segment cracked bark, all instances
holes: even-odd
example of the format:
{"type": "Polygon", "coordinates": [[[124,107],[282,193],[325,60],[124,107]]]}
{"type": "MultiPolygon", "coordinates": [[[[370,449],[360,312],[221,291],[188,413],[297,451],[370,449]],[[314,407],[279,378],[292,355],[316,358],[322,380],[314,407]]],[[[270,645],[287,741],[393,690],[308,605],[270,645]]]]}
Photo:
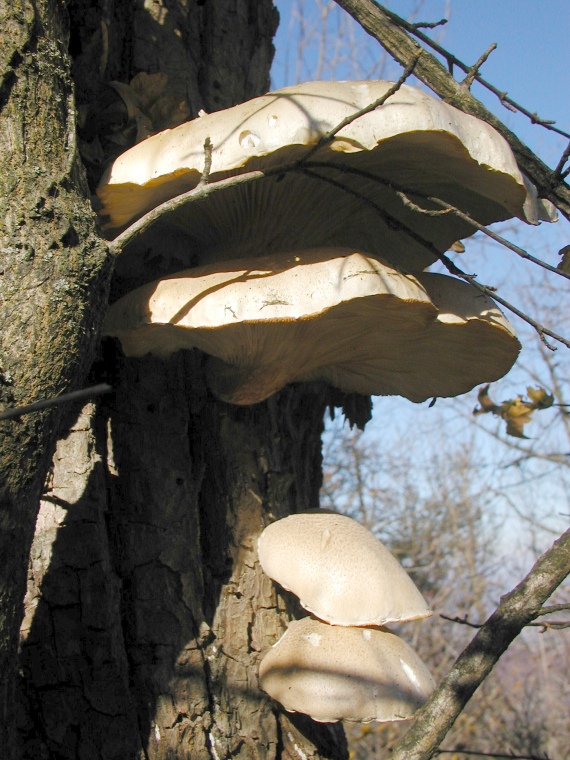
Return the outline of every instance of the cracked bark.
{"type": "MultiPolygon", "coordinates": [[[[320,434],[329,392],[319,384],[287,388],[276,397],[250,408],[233,407],[214,400],[205,389],[201,354],[181,352],[168,361],[117,359],[112,368],[116,393],[70,413],[68,432],[59,441],[39,515],[29,566],[25,621],[22,628],[17,724],[21,747],[18,757],[176,760],[184,758],[346,758],[347,752],[342,727],[317,724],[305,717],[286,714],[257,687],[257,668],[261,653],[274,643],[298,608],[262,574],[255,553],[255,539],[268,520],[317,505],[321,475],[320,434]]],[[[144,2],[129,17],[129,2],[95,4],[108,29],[107,67],[127,80],[138,69],[185,71],[177,86],[194,114],[198,108],[215,110],[266,90],[275,17],[270,1],[144,2]]],[[[97,48],[101,26],[96,17],[88,31],[84,20],[96,6],[84,0],[72,8],[71,28],[79,99],[97,88],[98,67],[88,66],[81,53],[97,48]]]]}

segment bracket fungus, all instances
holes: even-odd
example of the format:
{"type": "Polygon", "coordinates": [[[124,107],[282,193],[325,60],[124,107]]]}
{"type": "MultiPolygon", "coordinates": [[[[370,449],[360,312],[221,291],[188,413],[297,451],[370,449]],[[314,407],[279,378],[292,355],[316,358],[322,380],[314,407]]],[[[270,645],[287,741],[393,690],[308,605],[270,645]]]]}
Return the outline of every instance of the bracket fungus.
{"type": "Polygon", "coordinates": [[[475,385],[501,378],[514,363],[520,347],[512,328],[492,301],[468,284],[443,275],[425,274],[405,275],[354,249],[318,249],[193,268],[132,291],[112,305],[104,325],[104,334],[118,338],[127,356],[153,355],[165,357],[182,348],[198,348],[210,355],[207,378],[216,397],[233,404],[252,404],[262,401],[291,381],[324,380],[343,391],[371,395],[400,395],[418,403],[434,396],[454,396],[472,389],[475,385]]]}
{"type": "Polygon", "coordinates": [[[382,626],[388,623],[413,620],[428,617],[431,613],[424,599],[409,576],[388,549],[368,530],[358,522],[346,516],[334,513],[316,511],[291,515],[272,523],[264,529],[258,541],[258,554],[260,563],[265,573],[285,589],[295,594],[303,607],[321,620],[336,626],[382,626]]]}
{"type": "Polygon", "coordinates": [[[320,722],[335,722],[342,719],[358,722],[405,720],[412,717],[414,713],[429,697],[435,686],[434,679],[416,653],[399,637],[386,629],[366,628],[334,627],[308,617],[291,623],[282,637],[266,654],[260,664],[259,677],[261,688],[289,711],[305,713],[320,722]]]}
{"type": "Polygon", "coordinates": [[[212,146],[208,183],[258,169],[266,175],[259,181],[228,187],[208,197],[208,202],[188,202],[158,219],[152,235],[130,245],[117,263],[120,269],[128,259],[132,267],[142,257],[165,253],[169,242],[177,246],[179,269],[216,260],[326,246],[354,246],[404,271],[423,270],[456,241],[474,233],[472,225],[452,213],[433,215],[419,213],[401,192],[418,205],[431,210],[439,208],[427,199],[430,195],[452,204],[483,225],[517,216],[531,223],[554,218],[549,202],[539,200],[519,170],[509,145],[491,126],[405,84],[377,108],[359,113],[386,95],[393,83],[382,81],[312,82],[288,87],[219,112],[206,115],[145,140],[120,156],[107,171],[98,189],[100,214],[109,230],[119,230],[164,201],[196,187],[202,179],[206,160],[205,142],[208,137],[212,146]],[[350,122],[329,138],[328,134],[346,120],[350,122]]]}

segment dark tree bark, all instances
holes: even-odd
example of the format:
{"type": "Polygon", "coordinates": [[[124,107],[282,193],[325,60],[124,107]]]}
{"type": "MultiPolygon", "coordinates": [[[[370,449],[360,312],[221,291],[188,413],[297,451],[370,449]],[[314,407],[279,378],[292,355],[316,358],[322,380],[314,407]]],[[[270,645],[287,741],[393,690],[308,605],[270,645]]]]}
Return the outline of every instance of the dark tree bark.
{"type": "MultiPolygon", "coordinates": [[[[256,558],[255,539],[270,520],[317,505],[321,473],[320,435],[325,408],[334,401],[326,387],[317,384],[288,388],[264,403],[250,408],[231,407],[211,398],[204,383],[202,355],[182,352],[168,361],[123,359],[111,344],[93,370],[113,379],[115,394],[69,414],[69,430],[59,441],[41,506],[31,556],[21,647],[17,726],[20,744],[17,757],[118,759],[141,758],[346,758],[347,750],[342,728],[286,714],[257,687],[257,667],[262,652],[275,642],[297,609],[262,573],[256,558]]],[[[170,85],[193,116],[201,108],[212,111],[266,91],[277,15],[270,0],[217,0],[132,4],[125,0],[92,4],[86,0],[71,5],[71,37],[78,100],[92,116],[92,103],[102,96],[106,78],[128,81],[138,70],[168,72],[170,85]]]]}
{"type": "MultiPolygon", "coordinates": [[[[0,320],[0,405],[21,405],[72,389],[82,382],[94,355],[98,325],[106,305],[111,263],[104,242],[98,237],[75,141],[75,109],[66,48],[66,25],[57,0],[3,0],[0,4],[0,320]]],[[[54,409],[0,424],[0,744],[3,753],[10,753],[14,678],[16,670],[19,625],[22,618],[27,566],[41,488],[55,444],[62,411],[54,409]]]]}

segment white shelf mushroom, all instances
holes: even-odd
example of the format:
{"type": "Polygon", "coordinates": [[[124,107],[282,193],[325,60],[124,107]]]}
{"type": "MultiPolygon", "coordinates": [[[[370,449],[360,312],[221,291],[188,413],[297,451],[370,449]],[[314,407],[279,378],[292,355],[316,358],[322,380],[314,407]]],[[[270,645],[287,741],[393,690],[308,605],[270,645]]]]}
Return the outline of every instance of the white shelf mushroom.
{"type": "Polygon", "coordinates": [[[276,521],[265,528],[258,540],[258,554],[261,567],[268,576],[298,597],[302,606],[321,620],[336,626],[382,626],[388,623],[425,618],[431,614],[427,604],[409,576],[388,549],[368,530],[355,520],[343,515],[327,512],[316,511],[296,514],[276,521]]]}
{"type": "MultiPolygon", "coordinates": [[[[209,198],[207,203],[190,203],[162,219],[153,233],[160,254],[183,231],[183,242],[177,253],[191,265],[196,254],[200,263],[221,259],[322,246],[354,246],[406,271],[423,270],[454,242],[474,233],[473,227],[453,214],[426,216],[406,205],[396,191],[401,187],[421,206],[421,196],[432,195],[449,202],[484,224],[517,216],[532,223],[554,216],[548,203],[538,200],[531,186],[527,187],[508,144],[491,126],[405,84],[383,105],[351,122],[309,158],[327,167],[312,167],[326,179],[320,181],[300,171],[225,190],[209,198]],[[359,171],[371,174],[372,178],[354,174],[359,171]]],[[[206,137],[212,142],[210,182],[255,169],[267,171],[289,166],[306,155],[323,135],[385,94],[393,83],[375,80],[370,82],[312,82],[285,88],[220,112],[209,114],[145,140],[119,157],[106,173],[97,191],[102,206],[100,213],[110,229],[120,229],[160,203],[198,185],[204,168],[206,137]]],[[[147,235],[143,246],[131,245],[135,257],[152,247],[152,235],[147,235]]],[[[118,263],[124,267],[126,253],[118,263]]]]}
{"type": "Polygon", "coordinates": [[[209,386],[220,399],[237,404],[258,403],[288,383],[298,380],[325,380],[344,391],[378,395],[401,395],[417,403],[433,396],[456,396],[481,383],[500,379],[514,363],[520,347],[512,329],[493,302],[469,285],[442,275],[405,275],[353,249],[316,249],[190,269],[128,293],[111,307],[104,325],[104,334],[118,337],[127,356],[155,355],[165,357],[182,348],[199,348],[211,356],[208,372],[209,386]]]}
{"type": "Polygon", "coordinates": [[[358,722],[405,720],[413,716],[414,712],[428,699],[435,686],[432,676],[415,652],[400,638],[386,629],[370,628],[337,628],[308,617],[291,623],[282,638],[267,652],[260,665],[259,678],[261,688],[291,712],[302,712],[321,722],[334,722],[342,719],[358,722]]]}

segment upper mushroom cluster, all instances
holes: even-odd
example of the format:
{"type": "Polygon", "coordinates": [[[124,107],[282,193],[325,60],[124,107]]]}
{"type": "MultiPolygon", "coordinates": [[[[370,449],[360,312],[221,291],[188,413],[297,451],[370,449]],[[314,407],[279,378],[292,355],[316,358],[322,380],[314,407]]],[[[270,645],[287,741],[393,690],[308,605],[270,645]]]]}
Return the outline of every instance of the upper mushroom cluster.
{"type": "Polygon", "coordinates": [[[119,230],[160,203],[197,186],[204,170],[206,137],[212,143],[210,182],[257,169],[272,175],[250,184],[231,187],[208,198],[208,202],[190,203],[164,216],[141,244],[134,243],[122,258],[153,256],[170,245],[181,268],[215,260],[246,257],[325,246],[354,247],[367,252],[397,268],[414,272],[425,268],[456,241],[475,232],[469,224],[455,215],[430,216],[416,212],[398,193],[401,188],[411,200],[429,209],[437,208],[423,198],[433,195],[461,209],[482,225],[516,216],[531,223],[552,216],[551,208],[530,192],[506,141],[489,125],[405,84],[376,109],[354,118],[362,109],[384,96],[392,83],[383,81],[357,82],[314,82],[288,87],[220,112],[209,114],[145,140],[119,157],[106,173],[97,191],[102,206],[100,212],[109,230],[119,230]],[[355,118],[328,141],[318,142],[345,119],[355,118]],[[293,171],[284,171],[305,158],[307,162],[293,171]]]}
{"type": "Polygon", "coordinates": [[[265,173],[261,180],[230,186],[160,215],[151,229],[134,239],[118,257],[117,277],[127,283],[148,282],[112,305],[104,332],[119,338],[127,355],[168,355],[181,348],[198,348],[210,355],[208,378],[211,390],[221,399],[242,405],[260,402],[292,380],[324,380],[345,391],[366,394],[400,394],[414,401],[459,394],[505,375],[520,350],[513,330],[492,301],[466,283],[422,271],[455,241],[474,232],[468,222],[453,213],[425,214],[420,209],[437,209],[430,197],[438,197],[484,224],[516,216],[533,223],[553,217],[549,203],[541,201],[520,172],[508,144],[492,127],[404,84],[381,105],[364,113],[363,109],[386,95],[392,83],[380,82],[314,82],[287,88],[154,135],[117,158],[97,190],[108,229],[120,229],[157,205],[204,182],[204,166],[210,162],[207,184],[255,169],[265,173]],[[147,283],[165,271],[170,277],[147,283]]]}
{"type": "Polygon", "coordinates": [[[262,532],[258,542],[258,557],[263,570],[276,582],[299,597],[302,606],[315,616],[292,622],[283,636],[263,657],[259,673],[261,687],[289,711],[306,713],[317,721],[332,722],[343,719],[361,722],[402,720],[411,717],[429,696],[435,681],[416,653],[400,638],[383,626],[389,622],[401,622],[426,617],[431,614],[423,597],[396,559],[367,529],[347,516],[317,511],[293,515],[273,523],[262,532]]]}

